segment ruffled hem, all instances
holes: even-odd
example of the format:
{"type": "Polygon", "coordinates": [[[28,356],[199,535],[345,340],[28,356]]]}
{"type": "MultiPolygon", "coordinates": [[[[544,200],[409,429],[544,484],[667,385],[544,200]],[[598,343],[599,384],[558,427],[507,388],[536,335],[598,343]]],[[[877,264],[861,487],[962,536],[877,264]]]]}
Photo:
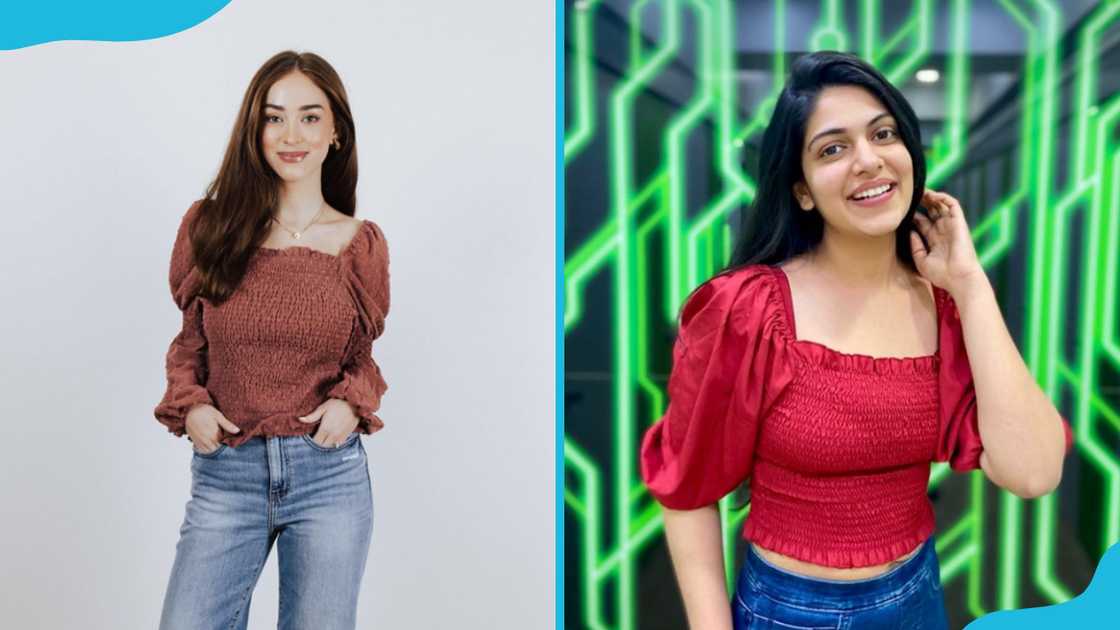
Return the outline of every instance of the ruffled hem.
{"type": "MultiPolygon", "coordinates": [[[[295,436],[307,434],[314,434],[320,423],[306,423],[299,420],[297,414],[293,412],[269,415],[259,421],[239,420],[227,414],[230,421],[242,430],[238,433],[230,433],[222,429],[219,441],[231,447],[237,447],[255,437],[276,436],[295,436]]],[[[360,418],[355,431],[368,435],[378,431],[381,426],[374,426],[360,418]]]]}
{"type": "Polygon", "coordinates": [[[822,546],[828,543],[821,540],[822,547],[808,547],[785,539],[780,535],[764,530],[756,525],[754,519],[748,517],[742,532],[742,537],[765,549],[806,562],[834,568],[855,568],[879,565],[892,562],[912,551],[928,539],[934,529],[933,523],[924,524],[914,534],[880,547],[865,549],[827,549],[822,546]]]}

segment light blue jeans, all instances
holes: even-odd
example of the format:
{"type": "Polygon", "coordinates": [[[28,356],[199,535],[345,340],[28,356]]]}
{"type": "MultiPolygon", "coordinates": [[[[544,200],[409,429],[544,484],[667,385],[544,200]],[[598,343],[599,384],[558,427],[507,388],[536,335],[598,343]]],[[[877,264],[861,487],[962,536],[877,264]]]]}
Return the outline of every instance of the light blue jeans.
{"type": "Polygon", "coordinates": [[[223,444],[210,454],[193,453],[192,462],[192,487],[163,605],[159,630],[233,630],[246,628],[252,593],[274,542],[277,546],[279,575],[279,630],[350,630],[355,629],[357,601],[372,534],[373,508],[367,455],[357,432],[336,448],[320,447],[308,436],[256,437],[233,449],[223,444]]]}

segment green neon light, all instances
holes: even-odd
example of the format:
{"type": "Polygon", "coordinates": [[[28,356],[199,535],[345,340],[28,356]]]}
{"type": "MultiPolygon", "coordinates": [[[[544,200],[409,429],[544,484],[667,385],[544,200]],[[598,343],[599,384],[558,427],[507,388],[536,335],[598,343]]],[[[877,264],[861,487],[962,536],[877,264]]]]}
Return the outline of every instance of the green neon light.
{"type": "Polygon", "coordinates": [[[577,156],[594,134],[596,125],[594,104],[595,95],[594,88],[595,84],[591,76],[591,62],[593,54],[593,42],[592,23],[595,9],[601,0],[588,0],[573,15],[576,41],[575,50],[574,77],[576,82],[572,91],[576,96],[576,122],[573,128],[565,130],[565,139],[564,154],[565,164],[577,156]]]}
{"type": "MultiPolygon", "coordinates": [[[[570,119],[565,144],[565,164],[594,156],[608,165],[601,184],[609,201],[608,208],[566,208],[568,216],[593,214],[603,222],[574,245],[565,262],[565,334],[577,331],[589,318],[610,321],[611,403],[596,416],[603,430],[570,425],[565,443],[568,486],[565,495],[576,565],[568,573],[578,577],[578,608],[568,618],[590,629],[632,630],[643,625],[637,603],[639,560],[659,546],[663,525],[659,506],[649,498],[636,475],[638,435],[664,412],[666,349],[662,334],[673,327],[683,297],[724,263],[733,244],[727,219],[755,198],[755,175],[743,166],[743,150],[765,129],[787,68],[784,51],[771,56],[774,79],[751,112],[742,110],[737,80],[735,12],[741,5],[727,0],[636,0],[620,7],[592,0],[569,6],[570,119]],[[685,41],[694,44],[695,80],[686,96],[654,130],[646,120],[643,97],[681,55],[685,41]],[[595,62],[595,30],[607,10],[626,22],[624,71],[616,78],[595,62]],[[588,302],[587,286],[609,275],[612,295],[603,303],[588,302]],[[650,40],[639,30],[643,18],[660,21],[659,37],[650,40]],[[710,153],[695,152],[697,138],[710,144],[710,153]],[[608,434],[610,444],[589,448],[592,440],[608,434]],[[691,180],[702,170],[704,195],[691,180]]],[[[1089,12],[1072,42],[1073,83],[1064,87],[1060,80],[1062,13],[1052,0],[999,0],[1009,27],[1022,29],[1026,39],[1013,166],[996,202],[980,211],[972,231],[982,265],[993,270],[1025,256],[1027,288],[1020,348],[1032,373],[1052,400],[1069,402],[1080,469],[1100,482],[1100,496],[1078,496],[1079,488],[1064,485],[1058,494],[1027,503],[999,490],[974,471],[963,485],[943,463],[931,466],[930,490],[949,485],[970,498],[962,513],[937,523],[943,582],[963,584],[970,616],[1024,604],[1025,592],[1051,602],[1067,601],[1080,587],[1058,573],[1055,562],[1058,509],[1062,501],[1090,502],[1099,538],[1084,542],[1095,555],[1120,538],[1120,461],[1114,447],[1120,430],[1120,402],[1101,391],[1102,370],[1120,371],[1120,331],[1116,295],[1120,258],[1120,97],[1099,93],[1101,42],[1120,17],[1120,1],[1101,2],[1089,12]],[[1069,106],[1069,130],[1059,120],[1062,105],[1069,106]],[[1056,163],[1064,145],[1069,169],[1056,163]],[[1076,319],[1067,316],[1066,305],[1077,304],[1076,319]]],[[[948,31],[944,126],[930,142],[928,185],[950,187],[968,166],[971,1],[948,2],[948,24],[936,24],[932,0],[913,0],[903,23],[885,27],[881,0],[825,0],[805,41],[791,41],[785,0],[772,3],[776,49],[855,48],[899,85],[931,57],[934,28],[948,31]],[[849,32],[842,11],[846,5],[858,11],[855,31],[849,32]]],[[[727,498],[719,503],[730,589],[734,572],[734,545],[747,510],[736,511],[727,498]]]]}

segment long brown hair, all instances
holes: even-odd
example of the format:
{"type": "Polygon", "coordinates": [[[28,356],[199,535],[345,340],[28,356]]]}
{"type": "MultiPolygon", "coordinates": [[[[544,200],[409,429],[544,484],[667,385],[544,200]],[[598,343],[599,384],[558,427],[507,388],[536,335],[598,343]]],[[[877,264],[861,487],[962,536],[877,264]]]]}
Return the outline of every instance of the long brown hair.
{"type": "Polygon", "coordinates": [[[318,55],[308,52],[283,51],[273,56],[255,73],[246,91],[218,174],[208,187],[189,231],[194,262],[201,276],[199,295],[219,304],[229,298],[240,283],[255,249],[267,238],[271,217],[279,203],[281,180],[265,159],[261,146],[264,106],[268,91],[275,82],[294,71],[302,72],[328,96],[340,148],[330,147],[322,167],[321,183],[324,200],[336,210],[353,217],[356,204],[357,158],[355,147],[355,128],[346,92],[338,75],[331,65],[318,55]]]}

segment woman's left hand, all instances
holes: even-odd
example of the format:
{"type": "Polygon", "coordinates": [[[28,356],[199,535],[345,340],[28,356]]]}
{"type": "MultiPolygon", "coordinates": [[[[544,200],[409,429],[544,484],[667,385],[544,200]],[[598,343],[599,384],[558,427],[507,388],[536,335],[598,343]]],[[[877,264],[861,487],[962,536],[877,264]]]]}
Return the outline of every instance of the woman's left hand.
{"type": "Polygon", "coordinates": [[[300,421],[309,424],[321,421],[319,428],[312,438],[317,444],[329,448],[336,447],[346,440],[355,430],[359,421],[351,405],[345,400],[330,398],[325,401],[314,410],[305,416],[298,417],[300,421]]]}
{"type": "Polygon", "coordinates": [[[967,223],[959,202],[949,194],[926,189],[923,195],[921,205],[928,209],[933,220],[919,213],[914,213],[914,222],[917,231],[911,230],[910,244],[916,266],[921,275],[933,284],[954,295],[976,279],[985,277],[985,273],[979,262],[967,223]],[[923,243],[917,232],[924,237],[928,247],[923,243]]]}

